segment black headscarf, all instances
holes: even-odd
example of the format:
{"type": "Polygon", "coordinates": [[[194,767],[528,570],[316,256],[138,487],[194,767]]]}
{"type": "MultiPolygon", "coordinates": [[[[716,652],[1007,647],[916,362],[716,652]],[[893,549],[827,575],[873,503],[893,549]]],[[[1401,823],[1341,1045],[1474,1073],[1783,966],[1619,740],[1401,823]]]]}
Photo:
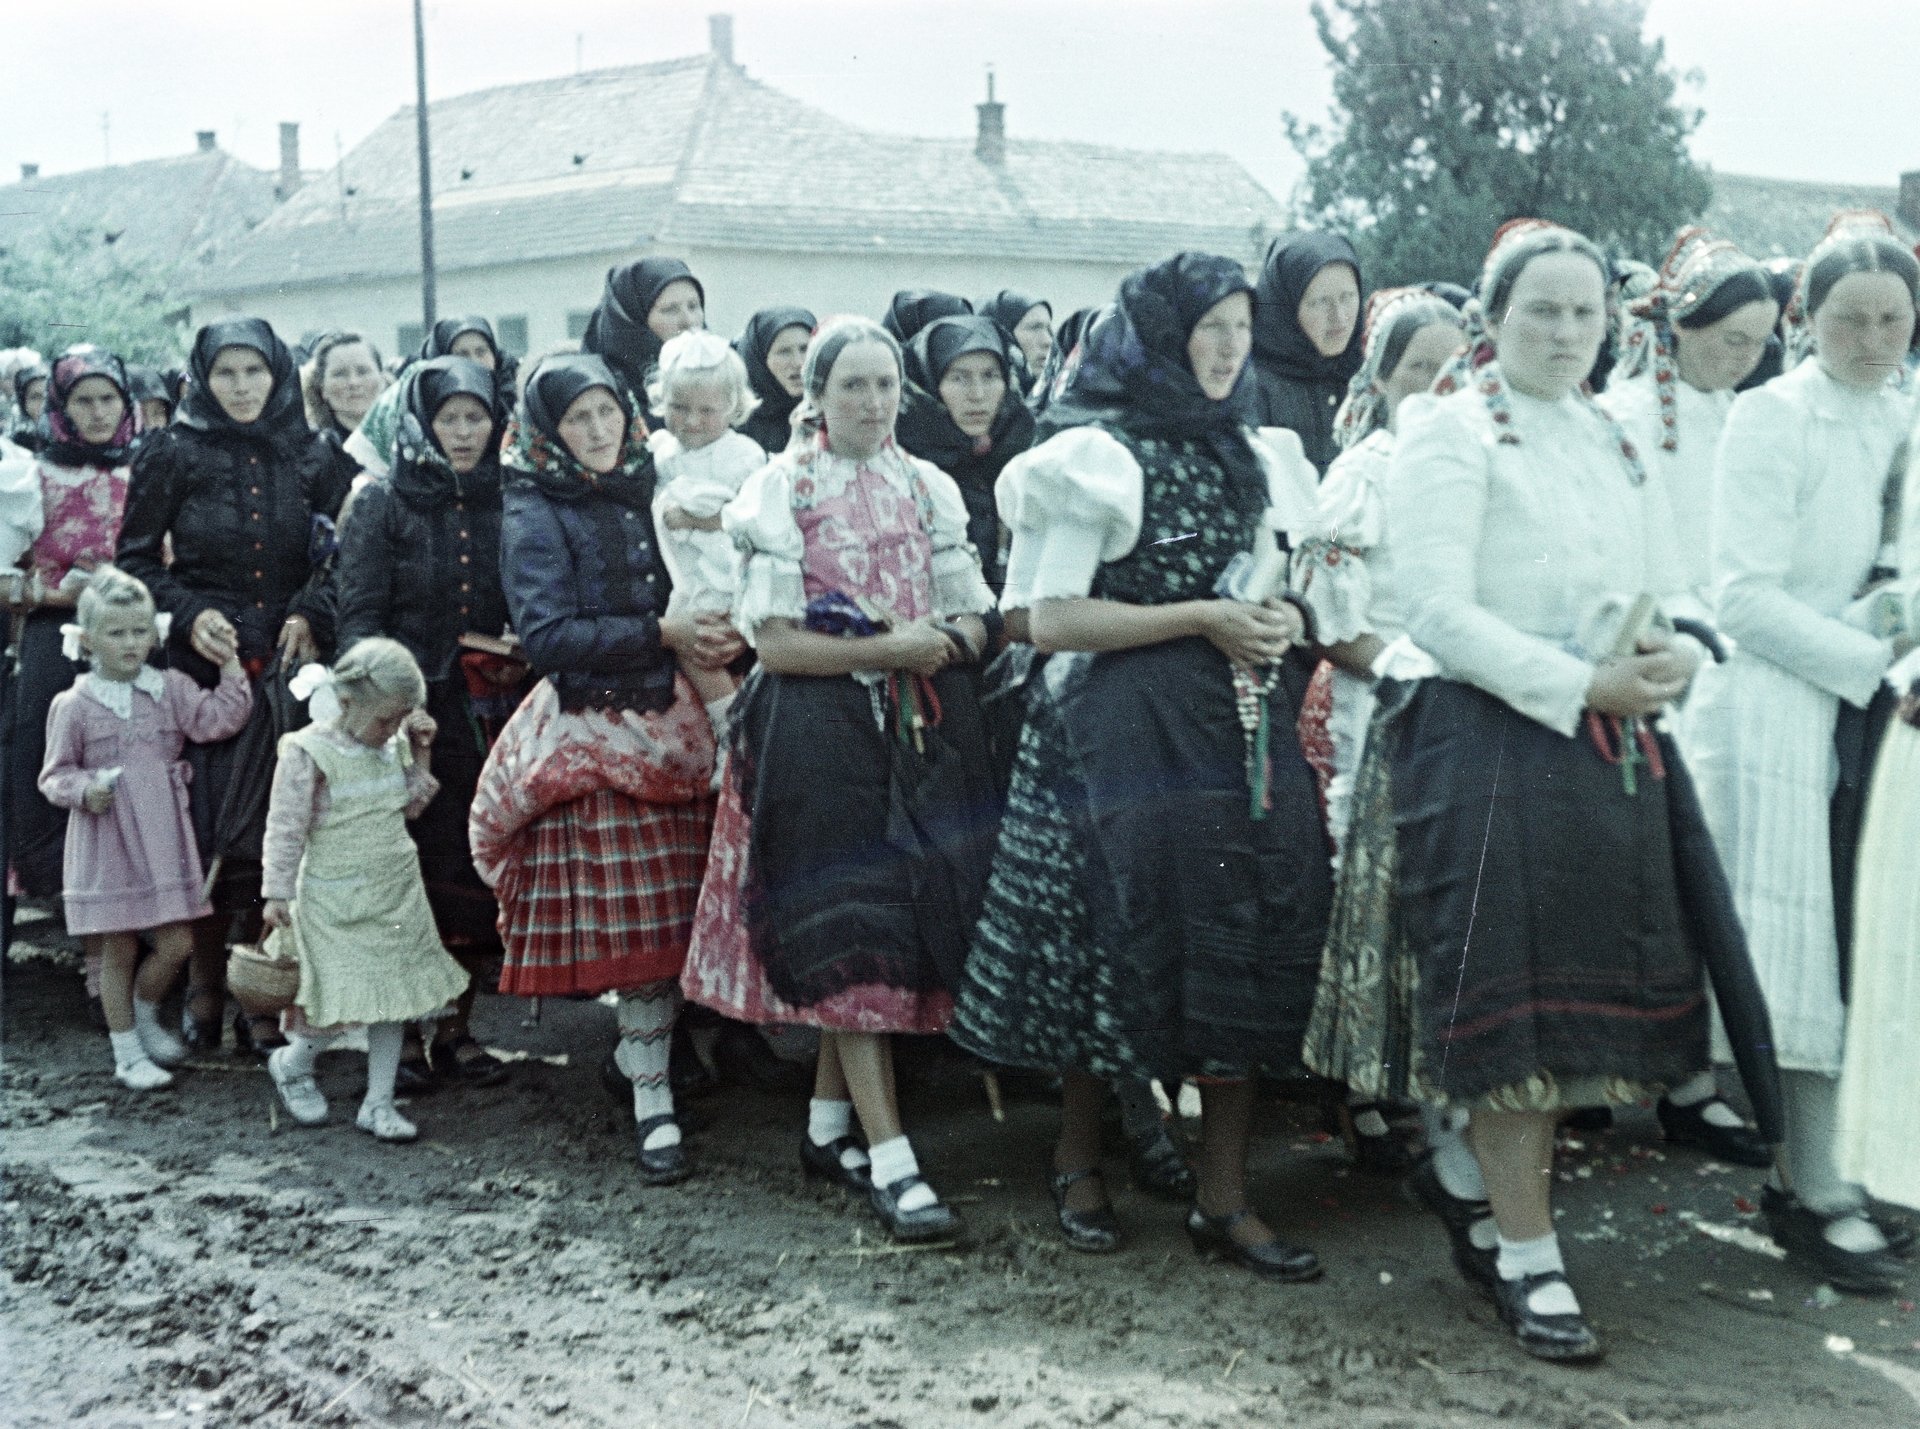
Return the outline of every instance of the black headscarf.
{"type": "Polygon", "coordinates": [[[402,417],[396,433],[395,452],[388,479],[396,494],[416,505],[432,505],[462,499],[483,507],[498,507],[500,499],[500,474],[498,454],[502,423],[495,374],[466,357],[442,356],[415,363],[403,378],[402,417]],[[462,475],[455,472],[433,431],[433,419],[451,398],[463,395],[473,397],[484,405],[495,426],[485,454],[473,471],[462,475]]]}
{"type": "Polygon", "coordinates": [[[45,406],[37,426],[42,441],[41,454],[54,464],[70,468],[118,466],[126,460],[141,427],[137,404],[133,399],[126,367],[117,355],[89,344],[68,349],[53,361],[45,406]],[[88,377],[101,377],[114,384],[126,407],[115,433],[106,443],[94,444],[83,441],[64,409],[76,386],[88,377]]]}
{"type": "Polygon", "coordinates": [[[647,317],[663,291],[675,281],[691,281],[705,306],[705,290],[682,260],[658,255],[609,269],[602,299],[590,317],[581,344],[583,352],[599,356],[624,377],[632,392],[644,391],[647,373],[657,362],[663,342],[647,325],[647,317]]]}
{"type": "MultiPolygon", "coordinates": [[[[1351,242],[1336,234],[1310,231],[1282,235],[1270,243],[1256,290],[1257,308],[1254,330],[1254,350],[1257,356],[1280,376],[1303,382],[1345,384],[1359,367],[1364,355],[1357,319],[1345,350],[1333,357],[1322,356],[1298,321],[1298,310],[1310,283],[1326,267],[1342,263],[1352,268],[1359,283],[1361,271],[1358,255],[1351,242]]],[[[1362,286],[1360,311],[1364,311],[1365,292],[1362,286]]]]}
{"type": "Polygon", "coordinates": [[[1050,303],[1015,290],[1001,290],[982,304],[977,310],[981,315],[994,319],[1011,337],[1027,313],[1036,307],[1046,308],[1051,325],[1052,311],[1050,303]]]}
{"type": "Polygon", "coordinates": [[[904,348],[928,324],[943,317],[973,314],[972,304],[964,298],[935,290],[909,289],[894,294],[881,324],[904,348]]]}
{"type": "Polygon", "coordinates": [[[1221,256],[1189,251],[1131,274],[1121,285],[1114,305],[1100,310],[1081,339],[1082,355],[1061,394],[1047,407],[1041,437],[1072,426],[1096,423],[1146,438],[1202,441],[1235,479],[1265,491],[1267,480],[1248,438],[1250,361],[1229,396],[1217,401],[1206,396],[1190,365],[1187,346],[1196,325],[1212,307],[1237,291],[1255,295],[1254,322],[1258,331],[1260,304],[1239,263],[1221,256]]]}
{"type": "Polygon", "coordinates": [[[164,403],[170,416],[177,402],[177,391],[168,384],[166,374],[156,367],[131,364],[126,368],[134,402],[158,401],[164,403]]]}
{"type": "Polygon", "coordinates": [[[190,387],[179,408],[178,424],[209,434],[226,433],[248,436],[276,443],[291,444],[304,441],[310,434],[306,421],[301,390],[290,351],[265,320],[254,318],[220,319],[198,330],[189,358],[190,387]],[[207,381],[218,352],[229,347],[245,347],[263,355],[272,377],[272,388],[260,416],[248,425],[235,422],[213,396],[207,381]]]}
{"type": "Polygon", "coordinates": [[[453,343],[465,333],[477,333],[484,338],[494,358],[493,376],[497,392],[497,401],[490,404],[498,411],[504,411],[511,405],[516,387],[518,360],[500,347],[492,324],[484,317],[475,315],[439,320],[429,332],[423,342],[420,354],[422,360],[453,356],[453,343]]]}
{"type": "Polygon", "coordinates": [[[529,377],[512,422],[502,461],[556,499],[573,502],[595,491],[633,509],[649,510],[653,492],[653,465],[646,443],[646,429],[633,396],[607,362],[597,355],[561,354],[541,360],[529,377]],[[579,397],[598,386],[609,389],[627,417],[628,429],[617,468],[606,474],[591,473],[573,457],[559,431],[560,420],[579,397]]]}
{"type": "Polygon", "coordinates": [[[1089,326],[1101,309],[1088,307],[1075,310],[1062,320],[1055,329],[1053,346],[1031,400],[1036,415],[1044,413],[1057,394],[1055,389],[1062,383],[1063,377],[1089,326]]]}
{"type": "Polygon", "coordinates": [[[39,418],[29,420],[25,414],[26,390],[34,381],[48,381],[49,395],[51,386],[49,369],[43,364],[37,364],[16,370],[12,378],[14,411],[10,420],[8,434],[11,440],[30,451],[38,451],[44,442],[39,429],[39,418]]]}
{"type": "Polygon", "coordinates": [[[741,335],[731,344],[745,365],[752,389],[760,404],[740,429],[773,455],[786,448],[792,412],[802,398],[789,393],[768,368],[767,356],[781,332],[798,326],[811,333],[819,324],[813,312],[795,305],[762,309],[751,317],[741,335]]]}

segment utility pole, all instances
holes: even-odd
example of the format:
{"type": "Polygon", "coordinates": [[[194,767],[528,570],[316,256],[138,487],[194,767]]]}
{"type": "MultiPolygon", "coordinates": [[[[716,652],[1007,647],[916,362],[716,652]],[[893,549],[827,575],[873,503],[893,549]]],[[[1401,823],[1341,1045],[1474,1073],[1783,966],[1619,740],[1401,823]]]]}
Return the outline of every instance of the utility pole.
{"type": "Polygon", "coordinates": [[[423,329],[430,332],[437,320],[436,289],[424,31],[422,0],[413,0],[413,13],[416,59],[416,119],[418,152],[421,259],[421,280],[423,329]]]}

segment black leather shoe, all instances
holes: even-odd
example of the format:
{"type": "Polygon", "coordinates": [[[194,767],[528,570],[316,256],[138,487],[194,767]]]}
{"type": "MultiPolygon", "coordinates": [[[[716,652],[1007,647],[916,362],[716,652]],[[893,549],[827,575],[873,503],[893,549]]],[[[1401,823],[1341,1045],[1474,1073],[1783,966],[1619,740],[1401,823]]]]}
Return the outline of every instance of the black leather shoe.
{"type": "Polygon", "coordinates": [[[1568,1131],[1591,1134],[1610,1131],[1616,1122],[1611,1106],[1604,1106],[1584,1107],[1571,1111],[1561,1118],[1560,1125],[1568,1131]]]}
{"type": "Polygon", "coordinates": [[[1432,1154],[1428,1152],[1416,1161],[1407,1178],[1407,1189],[1417,1202],[1440,1220],[1448,1235],[1454,1265],[1464,1279],[1484,1289],[1493,1289],[1497,1280],[1496,1250],[1477,1247],[1469,1234],[1473,1225],[1492,1216],[1488,1202],[1463,1199],[1452,1195],[1440,1181],[1432,1154]]]}
{"type": "Polygon", "coordinates": [[[902,1210],[898,1203],[910,1190],[925,1183],[922,1177],[916,1174],[899,1179],[886,1187],[870,1183],[867,1189],[872,1209],[890,1235],[897,1241],[915,1243],[946,1240],[958,1237],[963,1223],[953,1210],[941,1202],[913,1211],[902,1210]]]}
{"type": "Polygon", "coordinates": [[[414,1097],[427,1095],[438,1089],[439,1084],[424,1059],[417,1057],[402,1061],[396,1071],[395,1092],[401,1096],[414,1097]]]}
{"type": "Polygon", "coordinates": [[[204,996],[212,996],[191,988],[186,993],[182,1015],[181,1036],[191,1053],[202,1055],[219,1052],[223,1038],[223,1009],[218,1009],[210,1020],[196,1017],[192,1010],[194,1002],[204,996]]]}
{"type": "Polygon", "coordinates": [[[1097,1167],[1062,1173],[1049,1172],[1049,1183],[1059,1226],[1068,1245],[1078,1251],[1097,1254],[1114,1252],[1121,1244],[1120,1230],[1111,1203],[1105,1203],[1091,1210],[1074,1210],[1067,1205],[1066,1193],[1075,1184],[1101,1176],[1097,1167]]]}
{"type": "Polygon", "coordinates": [[[803,1131],[800,1152],[801,1167],[806,1178],[824,1180],[852,1192],[863,1194],[869,1190],[870,1178],[866,1166],[849,1168],[841,1160],[843,1153],[850,1149],[865,1151],[865,1146],[853,1136],[842,1136],[824,1146],[815,1144],[810,1135],[803,1131]]]}
{"type": "Polygon", "coordinates": [[[692,1174],[683,1142],[650,1150],[646,1149],[645,1142],[652,1132],[664,1125],[678,1123],[672,1114],[660,1114],[639,1122],[636,1129],[639,1162],[642,1179],[649,1185],[661,1187],[685,1181],[692,1174]]]}
{"type": "Polygon", "coordinates": [[[1805,1206],[1795,1195],[1766,1186],[1762,1190],[1761,1211],[1771,1237],[1791,1255],[1811,1265],[1835,1289],[1861,1295],[1887,1294],[1899,1288],[1907,1275],[1907,1267],[1891,1249],[1863,1252],[1847,1251],[1828,1240],[1823,1232],[1830,1219],[1805,1206]]]}
{"type": "Polygon", "coordinates": [[[1192,1170],[1163,1121],[1139,1136],[1127,1135],[1127,1159],[1133,1183],[1140,1191],[1157,1199],[1178,1204],[1190,1204],[1196,1187],[1192,1170]]]}
{"type": "Polygon", "coordinates": [[[1363,1113],[1381,1111],[1377,1103],[1341,1106],[1339,1122],[1357,1169],[1369,1174],[1385,1176],[1399,1175],[1409,1169],[1415,1155],[1404,1138],[1390,1128],[1378,1135],[1370,1135],[1360,1131],[1357,1119],[1363,1113]]]}
{"type": "Polygon", "coordinates": [[[1681,1106],[1663,1096],[1656,1103],[1656,1115],[1667,1141],[1699,1148],[1715,1159],[1748,1167],[1767,1168],[1773,1164],[1773,1150],[1753,1127],[1744,1124],[1733,1127],[1718,1126],[1706,1120],[1704,1114],[1707,1108],[1725,1102],[1717,1095],[1694,1105],[1681,1106]]]}
{"type": "Polygon", "coordinates": [[[1500,1318],[1512,1329],[1517,1343],[1526,1353],[1541,1359],[1562,1362],[1592,1362],[1604,1357],[1604,1348],[1582,1314],[1541,1314],[1528,1307],[1529,1296],[1546,1285],[1568,1283],[1564,1272],[1555,1271],[1510,1280],[1497,1277],[1493,1291],[1500,1318]]]}
{"type": "Polygon", "coordinates": [[[1869,1211],[1866,1216],[1886,1240],[1890,1252],[1903,1259],[1911,1256],[1916,1242],[1916,1231],[1914,1221],[1903,1215],[1881,1211],[1869,1211]]]}
{"type": "Polygon", "coordinates": [[[1286,1282],[1302,1282],[1317,1279],[1323,1270],[1315,1253],[1308,1249],[1287,1244],[1277,1238],[1253,1245],[1243,1245],[1232,1236],[1233,1228],[1253,1214],[1249,1207],[1219,1217],[1209,1216],[1195,1205],[1187,1216],[1186,1229],[1196,1253],[1204,1259],[1221,1259],[1248,1269],[1263,1277],[1286,1282]]]}
{"type": "Polygon", "coordinates": [[[713,1049],[714,1063],[723,1082],[774,1093],[793,1093],[809,1090],[813,1080],[813,1068],[784,1060],[775,1053],[755,1028],[739,1024],[730,1024],[720,1030],[713,1049]]]}

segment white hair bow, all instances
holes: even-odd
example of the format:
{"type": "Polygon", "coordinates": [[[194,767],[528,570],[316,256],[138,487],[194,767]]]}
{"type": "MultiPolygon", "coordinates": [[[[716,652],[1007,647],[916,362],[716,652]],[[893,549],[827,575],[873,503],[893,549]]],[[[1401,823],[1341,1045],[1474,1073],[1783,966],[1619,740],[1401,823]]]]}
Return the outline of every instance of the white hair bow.
{"type": "Polygon", "coordinates": [[[289,690],[296,700],[307,703],[310,717],[316,723],[328,723],[338,718],[342,711],[333,673],[325,665],[310,663],[300,668],[289,682],[289,690]]]}
{"type": "MultiPolygon", "coordinates": [[[[70,661],[81,661],[87,657],[83,642],[85,627],[77,623],[65,623],[60,628],[63,656],[70,661]]],[[[168,638],[173,617],[169,613],[159,612],[154,617],[157,644],[164,645],[168,638]]]]}

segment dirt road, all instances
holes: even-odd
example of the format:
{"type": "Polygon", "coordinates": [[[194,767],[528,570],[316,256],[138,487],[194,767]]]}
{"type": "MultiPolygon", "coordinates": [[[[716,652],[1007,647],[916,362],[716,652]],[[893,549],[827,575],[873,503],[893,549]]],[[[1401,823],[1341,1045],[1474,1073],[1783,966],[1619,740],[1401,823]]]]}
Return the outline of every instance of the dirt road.
{"type": "Polygon", "coordinates": [[[1319,1248],[1329,1273],[1318,1285],[1279,1288],[1194,1260],[1173,1210],[1113,1182],[1130,1245],[1114,1258],[1077,1257],[1055,1241],[1040,1168],[1054,1118],[1044,1103],[1015,1103],[996,1124],[974,1077],[950,1062],[908,1090],[908,1119],[930,1177],[961,1206],[973,1233],[966,1249],[898,1252],[878,1242],[866,1213],[799,1179],[794,1151],[805,1109],[796,1101],[731,1090],[701,1100],[697,1180],[649,1191],[631,1174],[629,1128],[598,1088],[594,1066],[612,1041],[611,1012],[595,1004],[549,1004],[535,1029],[518,1002],[483,998],[479,1030],[490,1045],[530,1054],[504,1088],[445,1091],[412,1104],[422,1141],[388,1148],[351,1128],[363,1059],[331,1052],[320,1067],[336,1123],[306,1131],[277,1115],[260,1066],[222,1056],[185,1073],[176,1092],[137,1097],[111,1081],[105,1037],[88,1029],[75,970],[38,956],[6,968],[0,1212],[0,1422],[15,1426],[838,1426],[1288,1426],[1369,1429],[1439,1425],[1874,1429],[1920,1423],[1920,1321],[1910,1301],[1838,1300],[1766,1253],[1749,1207],[1757,1176],[1665,1149],[1645,1112],[1561,1157],[1561,1226],[1574,1278],[1612,1354],[1597,1370],[1554,1369],[1525,1360],[1501,1335],[1489,1304],[1451,1273],[1439,1231],[1386,1184],[1347,1173],[1341,1148],[1313,1137],[1304,1110],[1275,1105],[1260,1143],[1256,1195],[1286,1233],[1319,1248]]]}

